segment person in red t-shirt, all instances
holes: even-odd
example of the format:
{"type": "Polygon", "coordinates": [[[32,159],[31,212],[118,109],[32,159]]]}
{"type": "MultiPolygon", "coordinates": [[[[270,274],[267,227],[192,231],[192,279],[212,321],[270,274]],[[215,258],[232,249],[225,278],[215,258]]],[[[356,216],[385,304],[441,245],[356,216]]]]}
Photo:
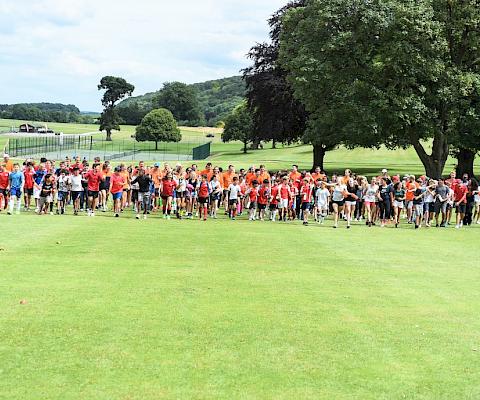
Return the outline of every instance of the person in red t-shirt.
{"type": "Polygon", "coordinates": [[[114,203],[114,211],[115,217],[119,217],[121,210],[121,205],[123,193],[123,188],[125,184],[125,180],[121,173],[121,167],[117,166],[114,171],[110,178],[110,186],[109,190],[112,195],[114,203]]]}
{"type": "Polygon", "coordinates": [[[88,207],[89,206],[88,212],[88,216],[94,216],[94,213],[98,204],[98,199],[99,193],[100,183],[104,178],[100,171],[100,164],[93,164],[92,169],[85,174],[84,178],[87,182],[88,207]]]}
{"type": "Polygon", "coordinates": [[[177,183],[173,179],[173,175],[171,171],[166,174],[166,176],[162,179],[160,191],[162,200],[163,217],[170,220],[170,217],[172,206],[174,191],[177,187],[177,183]]]}
{"type": "Polygon", "coordinates": [[[304,178],[303,183],[300,189],[301,207],[303,214],[303,225],[308,225],[308,220],[310,213],[310,209],[312,201],[313,186],[310,182],[310,178],[304,178]]]}
{"type": "Polygon", "coordinates": [[[258,182],[255,178],[252,182],[252,186],[246,190],[245,195],[249,196],[248,197],[249,205],[248,210],[249,208],[249,221],[253,221],[256,219],[255,216],[257,207],[258,195],[258,186],[259,186],[258,182]]]}
{"type": "Polygon", "coordinates": [[[257,199],[258,207],[258,218],[262,221],[264,221],[265,214],[269,196],[270,196],[269,181],[268,179],[264,179],[263,182],[258,191],[258,201],[257,199]]]}
{"type": "Polygon", "coordinates": [[[454,199],[456,210],[456,229],[461,228],[463,224],[463,220],[465,216],[467,203],[467,197],[468,189],[467,185],[462,182],[455,184],[454,189],[454,199]]]}
{"type": "Polygon", "coordinates": [[[33,167],[33,164],[29,163],[27,163],[26,167],[23,173],[24,173],[25,182],[24,187],[24,202],[25,210],[29,210],[32,196],[33,196],[34,180],[35,171],[33,167]]]}
{"type": "Polygon", "coordinates": [[[5,168],[4,166],[0,164],[0,211],[7,208],[8,200],[7,192],[9,185],[9,173],[5,168]]]}
{"type": "Polygon", "coordinates": [[[270,219],[271,221],[275,221],[278,210],[279,196],[279,188],[277,180],[276,179],[270,189],[270,207],[269,205],[270,212],[270,219]]]}
{"type": "Polygon", "coordinates": [[[288,183],[288,177],[284,176],[281,183],[278,188],[280,198],[278,203],[279,213],[280,220],[285,222],[287,219],[289,204],[292,198],[291,188],[288,183]]]}
{"type": "Polygon", "coordinates": [[[202,213],[203,215],[203,220],[206,221],[208,217],[208,208],[210,197],[211,190],[211,186],[208,180],[208,176],[206,173],[201,175],[201,182],[199,183],[198,190],[199,215],[199,218],[202,219],[202,213]]]}

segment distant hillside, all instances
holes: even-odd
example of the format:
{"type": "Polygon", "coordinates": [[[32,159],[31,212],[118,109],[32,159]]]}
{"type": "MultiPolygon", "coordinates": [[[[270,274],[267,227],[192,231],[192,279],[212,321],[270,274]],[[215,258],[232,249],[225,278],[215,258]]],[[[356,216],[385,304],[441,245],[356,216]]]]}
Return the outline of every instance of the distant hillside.
{"type": "MultiPolygon", "coordinates": [[[[224,121],[227,115],[244,99],[245,89],[245,85],[241,76],[235,76],[233,77],[215,80],[189,85],[196,90],[200,107],[204,115],[207,126],[214,126],[220,121],[224,121]]],[[[131,108],[129,116],[136,113],[137,118],[140,118],[152,109],[152,99],[158,95],[159,91],[155,91],[141,96],[132,97],[124,100],[119,104],[119,112],[122,117],[122,108],[131,108]]]]}
{"type": "Polygon", "coordinates": [[[0,104],[0,118],[9,119],[32,121],[57,122],[66,123],[74,123],[78,122],[85,123],[92,123],[94,122],[93,118],[86,116],[82,116],[79,109],[74,105],[68,105],[57,103],[20,103],[18,104],[0,104]]]}

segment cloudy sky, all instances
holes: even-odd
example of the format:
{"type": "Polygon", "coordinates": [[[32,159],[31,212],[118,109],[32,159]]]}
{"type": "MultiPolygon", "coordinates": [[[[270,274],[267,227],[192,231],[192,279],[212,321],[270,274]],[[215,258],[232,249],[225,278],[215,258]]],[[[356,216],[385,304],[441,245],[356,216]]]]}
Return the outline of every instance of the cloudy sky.
{"type": "Polygon", "coordinates": [[[252,45],[267,38],[268,27],[266,21],[270,14],[285,4],[287,0],[180,0],[174,1],[150,0],[0,0],[0,103],[33,102],[47,101],[75,104],[82,110],[100,110],[100,93],[95,89],[98,82],[103,75],[122,76],[136,86],[134,96],[159,89],[163,82],[175,80],[191,83],[235,75],[248,63],[244,56],[252,45]]]}

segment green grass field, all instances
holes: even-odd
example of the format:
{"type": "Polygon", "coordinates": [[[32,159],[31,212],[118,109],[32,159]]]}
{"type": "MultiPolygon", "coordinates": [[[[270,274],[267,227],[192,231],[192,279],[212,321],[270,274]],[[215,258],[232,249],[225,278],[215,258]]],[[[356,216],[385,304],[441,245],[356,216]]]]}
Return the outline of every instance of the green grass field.
{"type": "MultiPolygon", "coordinates": [[[[313,163],[312,152],[312,147],[307,145],[281,146],[276,149],[271,149],[271,143],[266,143],[263,150],[250,151],[245,155],[242,151],[242,146],[241,142],[221,143],[221,130],[214,128],[197,128],[181,127],[183,143],[201,144],[207,141],[212,141],[212,155],[208,160],[217,165],[224,167],[231,163],[238,168],[247,168],[253,165],[266,164],[270,170],[288,169],[293,164],[297,164],[303,169],[310,169],[313,163]],[[206,133],[214,133],[215,137],[211,139],[206,138],[206,133]]],[[[326,154],[325,167],[329,173],[340,172],[347,168],[368,176],[376,174],[383,168],[389,168],[392,172],[402,174],[424,174],[424,169],[413,148],[393,150],[382,148],[375,150],[361,148],[352,150],[341,147],[326,154]]],[[[134,126],[122,126],[120,132],[113,132],[113,143],[105,145],[99,142],[95,145],[99,148],[103,146],[107,150],[122,152],[130,146],[133,150],[134,142],[131,136],[136,131],[134,126]]],[[[53,130],[74,134],[97,132],[98,128],[94,125],[64,124],[48,124],[53,130]]],[[[3,127],[18,126],[22,121],[0,119],[0,132],[3,127]]],[[[443,173],[448,174],[455,166],[456,160],[450,156],[443,173]]],[[[135,143],[135,148],[145,148],[154,149],[154,143],[135,143]]],[[[170,148],[176,150],[178,146],[170,143],[165,149],[168,153],[170,148]]],[[[6,138],[0,134],[0,149],[6,142],[6,138]]],[[[99,132],[94,135],[99,139],[105,136],[99,132]]],[[[480,166],[476,166],[476,173],[480,175],[480,166]]],[[[183,151],[186,146],[182,145],[179,151],[183,151]]],[[[197,160],[202,165],[207,161],[197,160]]]]}
{"type": "Polygon", "coordinates": [[[130,214],[116,220],[107,214],[93,218],[65,216],[0,215],[0,223],[5,234],[0,237],[0,399],[437,399],[480,399],[480,346],[478,238],[479,227],[461,230],[369,228],[357,225],[350,230],[320,226],[221,220],[205,222],[152,219],[137,222],[130,214]]]}

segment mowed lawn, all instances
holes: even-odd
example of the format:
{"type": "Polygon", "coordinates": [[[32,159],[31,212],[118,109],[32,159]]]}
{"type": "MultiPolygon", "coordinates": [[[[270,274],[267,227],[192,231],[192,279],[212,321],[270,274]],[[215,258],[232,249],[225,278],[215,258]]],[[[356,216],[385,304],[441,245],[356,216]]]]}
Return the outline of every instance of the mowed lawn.
{"type": "Polygon", "coordinates": [[[0,239],[0,399],[419,399],[480,399],[480,266],[478,262],[479,227],[461,230],[368,228],[356,224],[350,231],[323,226],[219,220],[203,222],[154,219],[135,221],[130,214],[119,219],[103,214],[94,218],[65,216],[0,215],[3,234],[0,239]]]}
{"type": "MultiPolygon", "coordinates": [[[[286,146],[278,145],[276,149],[271,149],[271,143],[264,143],[264,149],[253,151],[249,150],[247,154],[243,154],[243,146],[241,142],[222,143],[221,138],[222,130],[217,128],[199,127],[180,127],[183,141],[179,144],[159,144],[158,161],[164,160],[165,153],[190,153],[192,147],[211,141],[211,156],[207,159],[215,165],[226,168],[230,164],[234,164],[238,169],[265,164],[269,170],[273,171],[291,168],[292,164],[298,164],[301,169],[311,169],[313,164],[312,146],[306,145],[298,145],[286,146]],[[213,138],[206,138],[207,133],[215,134],[213,138]]],[[[353,150],[340,146],[335,150],[328,152],[325,158],[325,168],[328,173],[342,173],[347,167],[357,173],[372,176],[377,174],[384,168],[389,168],[393,173],[422,175],[426,171],[413,148],[392,150],[381,147],[377,149],[370,149],[358,148],[353,150]]],[[[113,142],[107,143],[96,141],[93,149],[121,153],[135,148],[154,150],[156,145],[152,142],[137,143],[132,137],[135,132],[135,126],[123,125],[121,131],[112,133],[113,142]]],[[[47,125],[56,131],[62,131],[67,134],[73,134],[92,133],[97,140],[105,139],[105,133],[98,132],[98,125],[50,123],[47,125]]],[[[18,126],[25,121],[0,119],[0,132],[12,126],[18,126]]],[[[455,166],[457,161],[453,157],[449,157],[443,173],[447,176],[455,166]]],[[[7,142],[8,137],[0,134],[0,151],[7,142]]],[[[128,156],[124,161],[131,165],[141,160],[132,161],[132,157],[128,156]]],[[[480,166],[477,159],[475,173],[480,176],[480,166]]],[[[208,161],[202,160],[194,160],[202,166],[208,161]]],[[[431,151],[430,146],[425,144],[427,152],[431,151]]],[[[41,125],[41,122],[35,122],[34,125],[41,125]]],[[[119,158],[115,161],[121,162],[119,158]]]]}

